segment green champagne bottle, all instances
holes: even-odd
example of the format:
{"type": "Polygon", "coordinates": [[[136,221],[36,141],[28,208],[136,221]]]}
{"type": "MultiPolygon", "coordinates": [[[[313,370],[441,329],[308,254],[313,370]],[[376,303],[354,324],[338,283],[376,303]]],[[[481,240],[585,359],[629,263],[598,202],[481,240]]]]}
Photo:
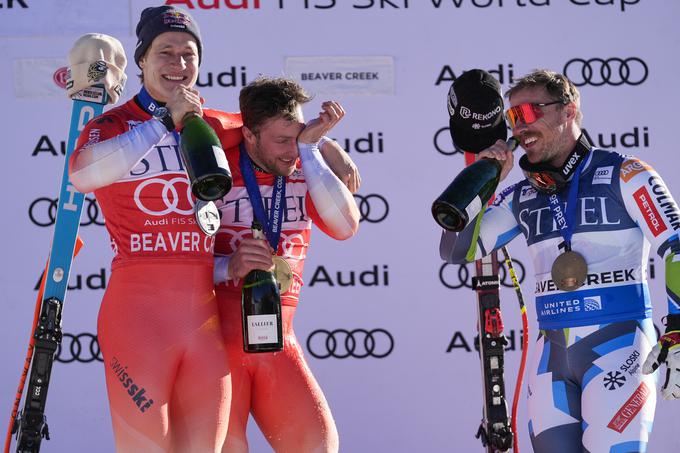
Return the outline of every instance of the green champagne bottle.
{"type": "MultiPolygon", "coordinates": [[[[436,200],[432,204],[432,214],[436,222],[444,229],[456,232],[463,230],[484,209],[494,193],[499,183],[502,166],[501,162],[496,159],[488,158],[482,158],[462,170],[436,200]]],[[[510,137],[507,141],[508,148],[513,151],[520,142],[514,137],[510,137]]]]}
{"type": "Polygon", "coordinates": [[[219,199],[225,196],[232,187],[232,177],[226,157],[218,137],[214,130],[209,126],[205,120],[195,113],[188,113],[183,120],[183,127],[180,138],[180,150],[191,185],[192,193],[199,199],[206,201],[211,201],[219,199]]]}
{"type": "MultiPolygon", "coordinates": [[[[242,288],[242,316],[243,346],[245,352],[275,352],[283,350],[281,307],[279,287],[272,272],[256,269],[248,273],[244,280],[242,288]]],[[[252,228],[253,238],[264,239],[262,228],[258,221],[253,221],[252,228]]]]}

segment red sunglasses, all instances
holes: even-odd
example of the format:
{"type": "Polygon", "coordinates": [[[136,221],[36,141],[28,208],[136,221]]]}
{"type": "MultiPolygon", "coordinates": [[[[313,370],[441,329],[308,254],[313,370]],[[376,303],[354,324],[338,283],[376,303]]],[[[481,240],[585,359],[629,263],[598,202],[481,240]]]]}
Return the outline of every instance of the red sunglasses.
{"type": "Polygon", "coordinates": [[[561,101],[554,101],[547,103],[525,103],[509,108],[505,113],[505,117],[511,128],[514,128],[519,121],[521,121],[525,124],[532,124],[543,116],[542,106],[543,107],[555,104],[565,104],[561,101]]]}

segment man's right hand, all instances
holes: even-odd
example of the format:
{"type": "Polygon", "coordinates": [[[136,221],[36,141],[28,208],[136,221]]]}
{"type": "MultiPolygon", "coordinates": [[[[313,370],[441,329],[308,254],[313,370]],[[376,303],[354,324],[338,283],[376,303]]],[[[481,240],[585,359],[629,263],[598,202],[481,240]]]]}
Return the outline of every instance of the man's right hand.
{"type": "Polygon", "coordinates": [[[501,161],[502,165],[500,181],[504,180],[514,166],[514,160],[513,153],[508,146],[505,141],[499,139],[493,145],[477,154],[477,160],[483,158],[492,158],[501,161]]]}
{"type": "Polygon", "coordinates": [[[178,129],[182,129],[182,122],[187,113],[196,113],[200,116],[202,116],[202,108],[201,101],[198,90],[179,85],[173,91],[165,107],[169,110],[175,125],[178,129]]]}
{"type": "Polygon", "coordinates": [[[228,266],[228,278],[232,280],[244,278],[249,272],[255,269],[268,270],[272,270],[274,266],[273,262],[271,249],[267,241],[262,239],[246,238],[239,245],[231,256],[228,266]]]}

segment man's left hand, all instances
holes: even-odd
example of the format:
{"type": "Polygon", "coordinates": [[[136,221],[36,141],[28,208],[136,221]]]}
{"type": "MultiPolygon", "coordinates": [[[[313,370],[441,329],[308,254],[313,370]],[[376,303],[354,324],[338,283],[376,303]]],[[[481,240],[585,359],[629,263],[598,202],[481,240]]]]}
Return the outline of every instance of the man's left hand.
{"type": "Polygon", "coordinates": [[[642,370],[644,374],[651,374],[663,364],[666,364],[666,376],[665,381],[661,388],[661,393],[664,398],[668,400],[675,399],[680,399],[680,329],[667,332],[660,337],[659,341],[652,349],[644,362],[642,370]]]}
{"type": "Polygon", "coordinates": [[[308,122],[305,127],[300,133],[298,137],[298,142],[309,144],[313,144],[318,143],[322,136],[326,135],[344,116],[345,112],[341,105],[335,101],[327,101],[322,104],[322,109],[318,117],[308,122]]]}

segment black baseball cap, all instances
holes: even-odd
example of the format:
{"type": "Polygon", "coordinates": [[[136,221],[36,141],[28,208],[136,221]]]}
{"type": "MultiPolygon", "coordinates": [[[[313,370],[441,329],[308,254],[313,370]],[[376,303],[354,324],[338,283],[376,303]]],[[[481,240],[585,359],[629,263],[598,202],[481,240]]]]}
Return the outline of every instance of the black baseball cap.
{"type": "Polygon", "coordinates": [[[464,72],[452,83],[447,98],[447,105],[450,117],[449,123],[451,136],[454,144],[458,149],[476,154],[489,147],[500,139],[507,140],[507,129],[504,114],[504,106],[500,83],[486,71],[479,69],[473,69],[464,72]]]}
{"type": "Polygon", "coordinates": [[[200,64],[202,52],[202,45],[200,31],[198,25],[193,19],[187,11],[171,6],[160,6],[156,7],[147,7],[141,13],[139,22],[136,28],[136,33],[138,40],[134,55],[135,61],[139,67],[139,61],[144,55],[154,39],[159,35],[165,32],[177,31],[189,33],[195,38],[198,50],[199,64],[200,64]]]}

